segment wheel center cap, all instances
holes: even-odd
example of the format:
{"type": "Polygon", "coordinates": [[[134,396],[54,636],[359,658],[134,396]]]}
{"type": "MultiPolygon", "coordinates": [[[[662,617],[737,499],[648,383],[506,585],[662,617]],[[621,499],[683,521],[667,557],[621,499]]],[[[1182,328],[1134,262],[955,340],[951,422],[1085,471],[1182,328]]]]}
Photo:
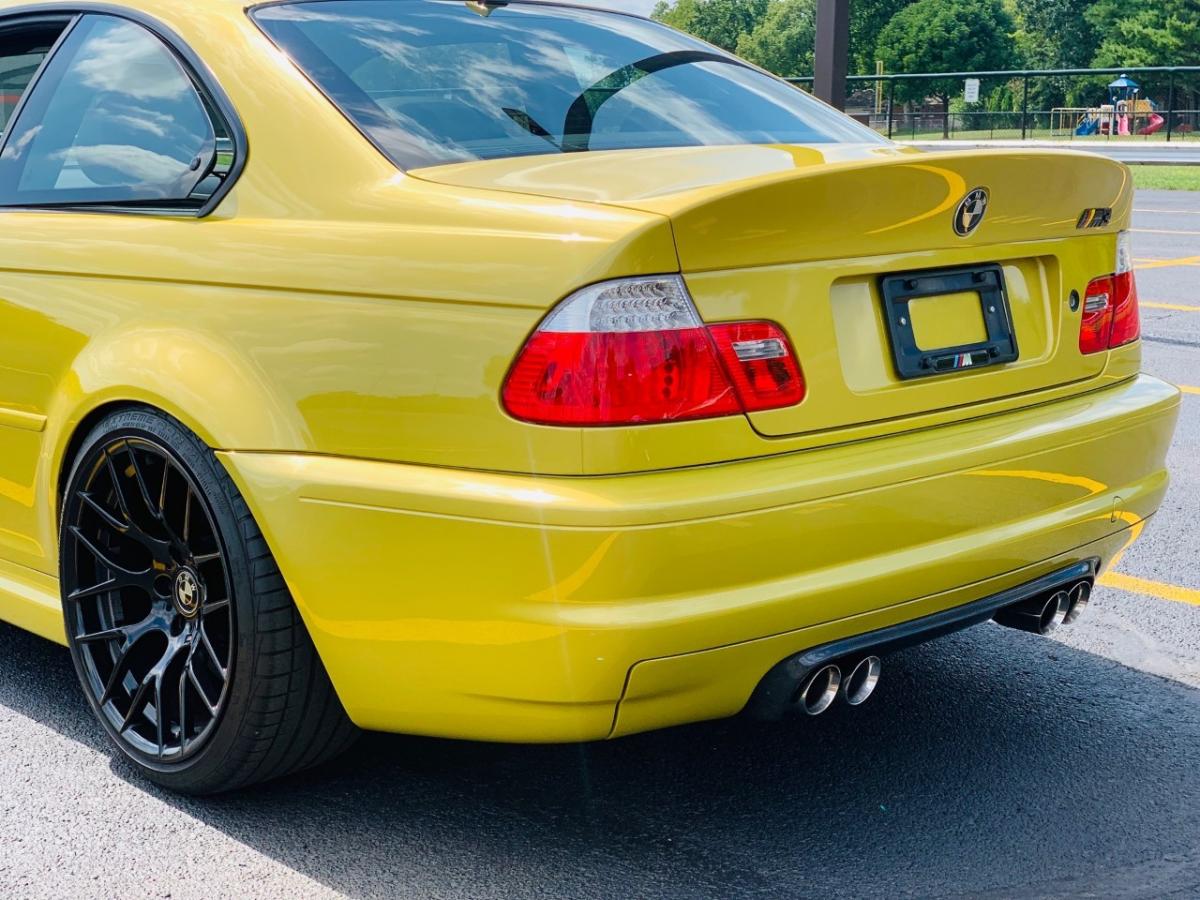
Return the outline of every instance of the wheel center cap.
{"type": "Polygon", "coordinates": [[[173,592],[175,605],[179,613],[186,618],[194,618],[198,613],[203,601],[204,589],[199,577],[193,569],[184,566],[177,573],[174,581],[173,592]]]}

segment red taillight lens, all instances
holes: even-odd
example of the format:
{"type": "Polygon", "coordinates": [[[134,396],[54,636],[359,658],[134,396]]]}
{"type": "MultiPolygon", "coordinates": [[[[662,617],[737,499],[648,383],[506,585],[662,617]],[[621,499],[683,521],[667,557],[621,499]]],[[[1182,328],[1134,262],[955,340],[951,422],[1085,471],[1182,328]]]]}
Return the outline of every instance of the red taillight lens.
{"type": "Polygon", "coordinates": [[[746,322],[704,327],[680,277],[667,276],[612,281],[582,289],[559,305],[528,340],[507,376],[501,395],[505,409],[517,419],[548,425],[600,426],[676,421],[732,415],[792,405],[804,398],[804,383],[788,338],[777,325],[767,322],[746,322]]]}
{"type": "Polygon", "coordinates": [[[1109,346],[1114,348],[1137,340],[1140,335],[1140,317],[1135,277],[1132,271],[1115,274],[1113,279],[1114,289],[1112,324],[1109,346]]]}
{"type": "Polygon", "coordinates": [[[741,408],[703,327],[681,330],[622,333],[570,333],[536,332],[525,346],[508,377],[503,392],[504,405],[513,416],[527,421],[556,425],[609,425],[682,420],[741,413],[741,408]]]}
{"type": "Polygon", "coordinates": [[[804,399],[806,389],[803,377],[788,338],[779,326],[770,322],[738,322],[708,326],[716,344],[745,410],[751,412],[795,405],[804,399]]]}
{"type": "Polygon", "coordinates": [[[1127,233],[1121,233],[1118,237],[1116,273],[1095,279],[1088,286],[1085,294],[1079,342],[1080,351],[1085,354],[1094,353],[1133,342],[1140,337],[1140,319],[1136,283],[1131,260],[1131,250],[1127,233]]]}
{"type": "Polygon", "coordinates": [[[1088,285],[1085,294],[1079,339],[1079,348],[1082,354],[1089,354],[1108,349],[1112,324],[1112,307],[1115,290],[1112,275],[1092,280],[1088,285]]]}

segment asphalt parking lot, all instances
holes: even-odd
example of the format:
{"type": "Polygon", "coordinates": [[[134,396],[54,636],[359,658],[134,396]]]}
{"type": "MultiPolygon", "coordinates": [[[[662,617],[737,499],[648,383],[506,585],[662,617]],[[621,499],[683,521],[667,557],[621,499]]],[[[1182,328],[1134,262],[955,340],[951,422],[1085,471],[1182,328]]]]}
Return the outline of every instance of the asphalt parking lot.
{"type": "Polygon", "coordinates": [[[818,720],[783,726],[713,723],[586,747],[510,747],[381,736],[367,736],[351,754],[324,769],[236,795],[203,801],[179,799],[148,786],[110,754],[79,693],[66,651],[0,625],[0,895],[7,897],[688,897],[1198,896],[1200,887],[1200,525],[1200,194],[1141,192],[1137,199],[1135,244],[1148,372],[1190,387],[1172,454],[1174,485],[1159,516],[1104,584],[1085,617],[1053,641],[988,625],[889,657],[877,696],[857,711],[840,706],[818,720]]]}

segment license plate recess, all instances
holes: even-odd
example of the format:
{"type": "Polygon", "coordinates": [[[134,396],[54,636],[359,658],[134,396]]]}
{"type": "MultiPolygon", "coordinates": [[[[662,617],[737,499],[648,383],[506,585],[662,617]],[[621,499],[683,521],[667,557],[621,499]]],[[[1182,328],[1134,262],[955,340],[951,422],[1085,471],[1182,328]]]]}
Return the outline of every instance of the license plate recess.
{"type": "Polygon", "coordinates": [[[879,280],[895,367],[900,378],[907,379],[933,376],[1016,361],[1019,355],[1002,268],[997,264],[974,267],[910,272],[886,275],[879,280]],[[936,348],[920,347],[909,306],[913,300],[965,294],[977,294],[979,301],[985,338],[974,342],[936,348]]]}

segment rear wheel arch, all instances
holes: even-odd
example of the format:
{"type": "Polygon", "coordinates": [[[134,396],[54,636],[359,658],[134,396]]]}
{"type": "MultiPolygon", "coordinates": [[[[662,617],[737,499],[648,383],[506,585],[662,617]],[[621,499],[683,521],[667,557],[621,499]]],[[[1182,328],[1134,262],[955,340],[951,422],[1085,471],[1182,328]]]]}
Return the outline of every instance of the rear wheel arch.
{"type": "Polygon", "coordinates": [[[56,530],[61,516],[64,494],[76,461],[89,436],[99,424],[117,412],[126,411],[145,411],[163,415],[199,437],[210,449],[214,449],[211,433],[191,421],[187,421],[171,412],[165,405],[141,399],[135,399],[131,396],[106,399],[95,403],[76,415],[55,440],[55,450],[53,454],[53,468],[51,473],[53,525],[56,530]]]}
{"type": "Polygon", "coordinates": [[[76,455],[92,428],[109,414],[124,408],[140,408],[162,412],[194,434],[212,450],[311,450],[311,438],[299,409],[274,389],[265,374],[242,352],[216,335],[174,327],[147,326],[95,336],[72,362],[50,404],[46,451],[49,463],[45,487],[52,511],[50,526],[56,528],[63,491],[76,455]]]}
{"type": "Polygon", "coordinates": [[[87,437],[101,421],[110,415],[119,411],[130,409],[153,409],[154,407],[131,401],[114,400],[97,406],[87,413],[64,435],[65,441],[61,453],[56,454],[57,465],[54,478],[55,488],[54,520],[57,522],[61,515],[62,501],[74,463],[87,437]]]}

